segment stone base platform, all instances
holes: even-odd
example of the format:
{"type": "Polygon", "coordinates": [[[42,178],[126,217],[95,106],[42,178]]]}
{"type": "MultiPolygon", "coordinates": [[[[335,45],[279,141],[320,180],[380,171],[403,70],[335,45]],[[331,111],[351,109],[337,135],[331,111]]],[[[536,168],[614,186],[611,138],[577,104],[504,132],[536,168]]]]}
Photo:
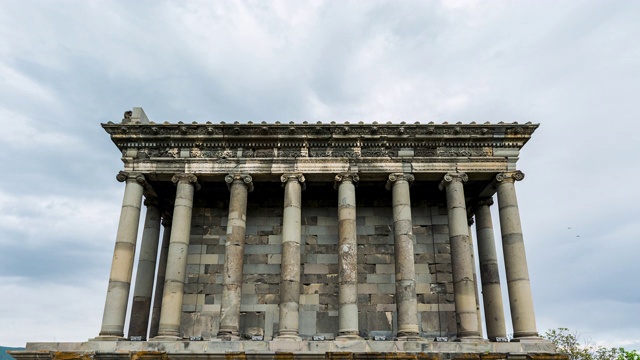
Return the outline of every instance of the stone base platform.
{"type": "Polygon", "coordinates": [[[96,359],[122,360],[221,359],[357,359],[426,359],[433,360],[456,359],[476,359],[509,360],[514,359],[567,360],[568,356],[557,354],[554,345],[547,341],[532,341],[503,343],[487,342],[452,342],[414,341],[382,341],[364,340],[342,341],[217,341],[91,341],[80,343],[27,343],[25,350],[9,352],[16,360],[34,360],[49,359],[53,360],[96,359]]]}

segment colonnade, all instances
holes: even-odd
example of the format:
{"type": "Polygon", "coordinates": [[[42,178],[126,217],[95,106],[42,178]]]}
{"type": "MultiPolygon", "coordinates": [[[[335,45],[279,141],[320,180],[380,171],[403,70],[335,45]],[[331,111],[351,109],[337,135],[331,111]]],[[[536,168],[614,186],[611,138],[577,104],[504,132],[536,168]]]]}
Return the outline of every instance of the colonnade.
{"type": "MultiPolygon", "coordinates": [[[[161,218],[157,202],[150,196],[145,200],[146,212],[128,335],[146,339],[147,332],[155,340],[180,340],[180,326],[194,194],[199,187],[195,174],[175,174],[171,180],[177,185],[175,202],[171,216],[163,215],[164,235],[159,244],[161,218]],[[153,294],[154,274],[159,245],[161,246],[155,290],[153,294]]],[[[457,338],[462,341],[482,341],[477,305],[477,290],[474,278],[473,250],[464,190],[468,177],[463,173],[447,173],[442,180],[439,188],[446,192],[455,306],[458,328],[457,338]]],[[[538,338],[518,207],[514,183],[524,177],[521,171],[498,173],[495,179],[510,307],[515,340],[538,338]]],[[[97,340],[117,340],[123,337],[143,194],[148,185],[143,174],[120,172],[116,178],[126,184],[101,330],[97,340]]],[[[386,188],[391,191],[396,274],[397,338],[403,340],[419,339],[413,230],[411,211],[410,188],[415,176],[407,173],[394,173],[389,175],[386,188]]],[[[299,310],[301,263],[301,199],[306,179],[301,172],[281,175],[284,194],[281,273],[278,340],[299,340],[299,310]]],[[[224,177],[230,191],[219,336],[223,340],[239,340],[240,308],[248,194],[253,190],[253,180],[249,174],[230,174],[224,177]]],[[[340,173],[335,176],[335,188],[338,192],[338,249],[339,287],[338,340],[358,339],[357,264],[356,185],[360,178],[354,173],[340,173]]],[[[475,214],[478,249],[487,333],[489,340],[505,339],[506,331],[492,221],[489,207],[493,202],[491,198],[477,200],[470,205],[475,214]]]]}

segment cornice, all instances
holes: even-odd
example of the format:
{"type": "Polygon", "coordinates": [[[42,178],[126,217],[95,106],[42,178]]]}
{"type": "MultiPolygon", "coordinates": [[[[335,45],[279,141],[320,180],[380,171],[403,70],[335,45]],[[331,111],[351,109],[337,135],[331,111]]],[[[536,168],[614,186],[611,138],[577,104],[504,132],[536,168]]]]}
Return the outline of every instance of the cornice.
{"type": "MultiPolygon", "coordinates": [[[[101,125],[121,150],[128,147],[167,148],[247,148],[251,149],[284,148],[339,148],[352,147],[388,149],[410,147],[425,149],[462,148],[466,147],[481,148],[493,148],[497,147],[520,148],[526,143],[539,125],[530,123],[524,124],[513,123],[455,124],[414,123],[384,124],[351,124],[321,123],[311,124],[304,122],[300,124],[263,123],[259,124],[248,123],[218,124],[207,123],[177,124],[118,124],[110,122],[101,125]]],[[[472,152],[463,152],[459,155],[453,154],[448,156],[475,156],[472,152]]],[[[427,156],[441,156],[436,153],[427,151],[427,156]]]]}

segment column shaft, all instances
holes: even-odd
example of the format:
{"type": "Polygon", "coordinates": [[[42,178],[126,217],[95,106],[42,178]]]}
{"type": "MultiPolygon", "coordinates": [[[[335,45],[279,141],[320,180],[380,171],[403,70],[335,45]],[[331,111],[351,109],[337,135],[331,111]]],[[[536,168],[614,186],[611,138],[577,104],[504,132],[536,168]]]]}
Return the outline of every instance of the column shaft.
{"type": "Polygon", "coordinates": [[[415,264],[414,257],[411,208],[409,184],[415,179],[412,174],[391,174],[387,183],[387,188],[392,190],[392,198],[394,229],[394,240],[396,283],[396,297],[398,332],[397,337],[416,337],[420,334],[417,318],[417,306],[416,287],[415,264]]]}
{"type": "Polygon", "coordinates": [[[178,174],[173,177],[172,181],[177,184],[176,197],[174,206],[166,272],[158,334],[157,338],[169,340],[176,340],[180,338],[180,328],[182,312],[183,294],[191,227],[191,223],[194,191],[194,184],[198,183],[194,174],[178,174]]]}
{"type": "Polygon", "coordinates": [[[477,277],[475,256],[473,232],[471,227],[473,224],[473,218],[468,220],[469,225],[468,229],[470,248],[471,246],[471,267],[473,271],[473,281],[475,294],[476,306],[476,310],[478,329],[479,336],[483,338],[482,315],[480,309],[479,283],[477,277]]]}
{"type": "Polygon", "coordinates": [[[285,338],[299,339],[299,303],[300,281],[300,251],[301,229],[301,198],[302,184],[305,180],[303,174],[284,174],[281,179],[285,187],[282,235],[282,252],[280,298],[279,329],[279,338],[285,338]]]}
{"type": "Polygon", "coordinates": [[[533,337],[538,338],[532,296],[525,250],[514,181],[524,179],[524,173],[518,172],[502,173],[496,176],[500,223],[506,274],[514,335],[514,339],[533,337]]]}
{"type": "Polygon", "coordinates": [[[124,195],[113,258],[101,329],[99,335],[100,339],[116,339],[124,337],[124,328],[133,267],[143,191],[144,176],[140,174],[131,174],[121,171],[116,177],[118,181],[122,182],[126,181],[126,185],[124,195]]]}
{"type": "Polygon", "coordinates": [[[248,192],[253,189],[251,175],[231,174],[224,178],[230,188],[230,197],[225,248],[225,258],[223,280],[223,287],[219,336],[238,338],[239,330],[241,295],[243,272],[243,261],[246,227],[246,213],[248,192]]]}
{"type": "Polygon", "coordinates": [[[343,337],[354,338],[359,338],[357,292],[357,279],[358,275],[357,262],[356,208],[355,185],[354,183],[358,181],[358,175],[354,174],[338,174],[335,179],[338,190],[339,249],[338,250],[339,272],[339,335],[343,337]]]}
{"type": "Polygon", "coordinates": [[[506,337],[506,329],[500,281],[491,214],[489,206],[494,202],[490,199],[479,201],[475,210],[477,240],[484,307],[487,336],[490,340],[495,341],[498,337],[502,338],[506,337]]]}
{"type": "Polygon", "coordinates": [[[158,264],[156,278],[152,314],[149,334],[149,338],[156,337],[158,333],[162,303],[166,270],[171,229],[171,216],[164,215],[162,220],[163,228],[163,235],[158,264]]]}
{"type": "Polygon", "coordinates": [[[479,339],[477,310],[476,309],[476,295],[475,284],[473,280],[472,249],[470,240],[463,184],[467,179],[467,175],[462,173],[446,174],[440,186],[441,189],[446,188],[451,254],[454,289],[454,297],[456,313],[458,324],[458,339],[479,339]]]}
{"type": "Polygon", "coordinates": [[[152,295],[160,230],[160,212],[158,208],[157,200],[146,199],[144,203],[146,206],[146,212],[138,265],[134,290],[134,294],[130,319],[129,336],[141,336],[145,341],[147,338],[147,332],[148,328],[152,295]]]}

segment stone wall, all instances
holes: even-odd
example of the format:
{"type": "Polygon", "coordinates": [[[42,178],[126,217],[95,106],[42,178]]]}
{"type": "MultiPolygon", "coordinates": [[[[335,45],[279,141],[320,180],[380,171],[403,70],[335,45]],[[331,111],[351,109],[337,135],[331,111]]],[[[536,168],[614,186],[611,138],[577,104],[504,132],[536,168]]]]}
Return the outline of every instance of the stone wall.
{"type": "MultiPolygon", "coordinates": [[[[313,335],[323,335],[329,340],[338,334],[338,239],[337,194],[332,184],[309,184],[303,193],[301,254],[302,268],[300,295],[300,337],[309,338],[313,335]]],[[[249,194],[244,255],[240,334],[245,337],[260,335],[267,340],[277,335],[282,236],[283,189],[276,183],[258,183],[253,193],[249,194]]],[[[357,189],[358,276],[359,334],[364,337],[383,335],[390,338],[396,333],[395,276],[392,215],[390,202],[391,194],[384,189],[384,183],[363,183],[357,189]]],[[[196,194],[188,259],[181,331],[184,337],[201,336],[205,339],[215,337],[219,327],[228,203],[229,192],[224,187],[204,189],[196,194]]],[[[418,304],[418,316],[422,337],[455,336],[456,329],[446,208],[436,202],[424,200],[429,197],[419,190],[412,193],[412,209],[418,304]]]]}

